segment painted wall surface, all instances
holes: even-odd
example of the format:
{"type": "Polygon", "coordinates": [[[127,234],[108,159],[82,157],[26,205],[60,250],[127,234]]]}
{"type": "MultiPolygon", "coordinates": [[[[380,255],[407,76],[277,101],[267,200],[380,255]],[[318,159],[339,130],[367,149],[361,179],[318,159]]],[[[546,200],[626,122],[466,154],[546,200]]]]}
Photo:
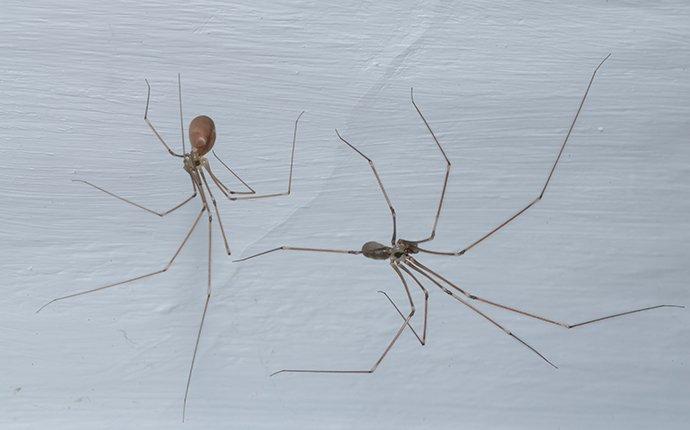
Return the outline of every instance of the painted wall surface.
{"type": "MultiPolygon", "coordinates": [[[[556,319],[575,322],[634,308],[662,304],[689,304],[690,180],[690,6],[687,2],[608,1],[563,2],[313,1],[69,2],[8,0],[0,9],[0,227],[2,276],[0,302],[0,427],[4,429],[457,429],[612,429],[685,428],[690,420],[690,309],[657,309],[569,331],[497,309],[481,307],[560,366],[556,369],[431,284],[428,344],[422,348],[408,330],[373,375],[268,375],[283,368],[367,368],[375,361],[401,322],[379,289],[404,305],[404,290],[386,263],[351,255],[276,253],[238,264],[223,254],[221,238],[214,234],[213,295],[199,349],[185,424],[180,422],[184,386],[206,290],[206,232],[198,230],[169,272],[140,282],[56,303],[35,315],[47,300],[163,268],[199,211],[198,201],[162,219],[71,180],[84,179],[158,210],[174,206],[190,191],[180,160],[168,155],[143,122],[147,77],[152,85],[150,116],[166,140],[180,150],[176,75],[181,72],[186,122],[200,113],[216,119],[218,153],[259,192],[282,191],[287,177],[293,121],[306,109],[298,136],[293,193],[289,198],[220,203],[234,258],[282,245],[359,249],[366,240],[388,241],[391,225],[389,212],[366,162],[337,140],[334,127],[374,160],[397,211],[400,236],[413,240],[430,232],[445,165],[409,100],[410,86],[453,164],[444,210],[432,249],[456,250],[472,242],[537,196],[595,65],[610,51],[613,55],[600,71],[544,200],[519,219],[462,257],[423,256],[419,259],[473,293],[556,319]]],[[[414,290],[418,309],[423,297],[414,290]]]]}

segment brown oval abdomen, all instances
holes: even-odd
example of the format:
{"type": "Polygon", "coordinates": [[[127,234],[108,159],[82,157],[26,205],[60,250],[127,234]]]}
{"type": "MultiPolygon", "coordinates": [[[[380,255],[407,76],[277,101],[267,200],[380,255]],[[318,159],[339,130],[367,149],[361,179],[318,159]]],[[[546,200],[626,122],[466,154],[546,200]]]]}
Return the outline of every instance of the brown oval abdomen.
{"type": "Polygon", "coordinates": [[[201,115],[194,118],[189,125],[189,137],[193,150],[199,155],[204,155],[211,150],[215,142],[216,136],[215,125],[213,121],[210,117],[201,115]]]}

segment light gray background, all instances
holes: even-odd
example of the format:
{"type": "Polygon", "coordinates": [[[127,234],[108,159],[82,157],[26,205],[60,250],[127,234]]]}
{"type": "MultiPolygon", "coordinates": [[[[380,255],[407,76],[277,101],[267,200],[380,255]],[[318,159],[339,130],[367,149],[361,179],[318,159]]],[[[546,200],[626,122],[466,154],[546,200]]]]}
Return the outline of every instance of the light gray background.
{"type": "Polygon", "coordinates": [[[299,135],[293,197],[262,201],[221,204],[236,257],[284,244],[357,248],[367,240],[388,240],[390,216],[367,165],[335,139],[335,126],[375,160],[398,211],[402,238],[419,238],[430,228],[443,174],[441,158],[409,102],[410,85],[455,165],[434,249],[459,249],[484,233],[531,199],[541,186],[594,66],[610,51],[613,55],[600,74],[545,199],[518,221],[461,258],[426,257],[422,260],[473,292],[555,318],[574,322],[636,307],[666,303],[690,304],[687,284],[690,192],[690,6],[685,2],[544,2],[418,2],[186,2],[178,6],[163,2],[4,2],[0,14],[0,153],[2,295],[0,299],[0,421],[3,428],[311,428],[315,429],[504,428],[684,428],[689,419],[690,311],[668,308],[568,331],[494,309],[490,313],[561,366],[556,371],[494,327],[431,286],[429,344],[421,348],[407,332],[375,375],[267,375],[284,367],[366,368],[376,359],[400,321],[378,289],[402,301],[402,289],[385,263],[347,255],[276,254],[237,265],[222,255],[220,238],[215,235],[214,291],[191,389],[187,424],[180,425],[182,395],[205,290],[205,233],[199,230],[170,272],[143,282],[55,304],[37,316],[33,311],[51,298],[159,269],[169,258],[194,217],[198,202],[162,220],[70,180],[87,179],[159,210],[171,206],[188,192],[188,180],[179,162],[166,154],[142,121],[148,76],[153,86],[151,116],[165,137],[179,149],[175,75],[182,72],[186,120],[203,113],[214,117],[218,131],[217,151],[261,193],[283,189],[293,123],[300,110],[306,109],[299,135]]]}

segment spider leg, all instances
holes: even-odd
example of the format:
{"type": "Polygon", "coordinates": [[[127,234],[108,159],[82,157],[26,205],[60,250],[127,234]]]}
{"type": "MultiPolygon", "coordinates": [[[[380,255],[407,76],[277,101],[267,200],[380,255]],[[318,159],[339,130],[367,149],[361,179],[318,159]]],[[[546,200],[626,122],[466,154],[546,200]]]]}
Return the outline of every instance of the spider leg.
{"type": "Polygon", "coordinates": [[[416,266],[411,264],[410,267],[431,281],[447,294],[466,306],[484,318],[492,324],[501,330],[506,334],[522,344],[536,354],[547,363],[555,368],[558,368],[556,366],[537,350],[526,342],[483,312],[458,296],[440,283],[430,275],[416,266]]]}
{"type": "Polygon", "coordinates": [[[327,249],[325,248],[311,248],[299,247],[285,246],[281,246],[265,251],[261,252],[239,259],[232,261],[235,262],[241,262],[273,252],[286,250],[291,251],[319,252],[326,253],[337,253],[357,255],[362,253],[362,251],[358,250],[327,249]]]}
{"type": "Polygon", "coordinates": [[[396,239],[397,230],[396,221],[396,213],[394,208],[384,187],[373,161],[362,152],[342,137],[336,128],[335,131],[339,139],[347,145],[361,156],[368,162],[371,169],[387,203],[389,207],[391,213],[393,225],[393,232],[391,242],[392,245],[395,245],[396,239]]]}
{"type": "Polygon", "coordinates": [[[164,140],[148,118],[148,113],[150,97],[151,88],[148,80],[145,80],[148,89],[147,94],[146,107],[144,116],[144,120],[153,132],[157,138],[163,145],[170,154],[177,157],[184,157],[184,155],[178,154],[173,151],[164,140]]]}
{"type": "Polygon", "coordinates": [[[525,206],[493,229],[461,250],[453,252],[436,251],[418,248],[422,252],[438,255],[461,256],[494,234],[524,213],[542,199],[559,162],[569,138],[572,132],[597,73],[599,69],[611,54],[609,54],[599,63],[592,74],[586,89],[581,99],[577,110],[566,135],[561,145],[556,158],[550,170],[546,180],[538,196],[532,200],[525,206]]]}
{"type": "Polygon", "coordinates": [[[193,191],[192,195],[187,198],[183,201],[172,208],[162,212],[155,211],[118,195],[84,180],[74,179],[73,182],[78,182],[83,183],[101,191],[124,202],[139,208],[160,217],[163,217],[171,213],[180,208],[193,199],[197,194],[197,188],[192,179],[193,191]]]}
{"type": "Polygon", "coordinates": [[[211,283],[212,253],[212,216],[209,210],[208,223],[208,262],[207,271],[208,275],[207,280],[207,293],[198,330],[187,379],[183,403],[182,420],[184,422],[186,414],[186,409],[190,385],[201,336],[204,323],[211,297],[211,283]]]}
{"type": "MultiPolygon", "coordinates": [[[[425,345],[426,341],[427,333],[428,301],[429,296],[428,291],[421,283],[413,273],[408,270],[402,263],[399,267],[409,275],[415,282],[419,288],[423,291],[424,297],[424,313],[422,334],[421,338],[419,335],[411,325],[408,321],[408,326],[420,343],[421,345],[425,345]]],[[[395,303],[386,292],[382,291],[378,291],[386,297],[396,310],[403,320],[407,319],[404,315],[395,303]]]]}
{"type": "Polygon", "coordinates": [[[227,197],[231,200],[246,200],[268,198],[289,195],[291,194],[291,188],[293,173],[294,160],[296,144],[296,140],[298,125],[300,119],[304,112],[303,110],[295,121],[293,135],[293,140],[291,154],[289,175],[288,182],[287,190],[285,192],[275,193],[260,195],[255,195],[235,197],[227,197]]]}
{"type": "Polygon", "coordinates": [[[419,262],[415,259],[411,259],[413,265],[432,274],[470,299],[478,301],[532,318],[568,329],[574,328],[609,319],[649,310],[651,310],[665,307],[684,308],[684,306],[678,305],[665,304],[648,307],[640,308],[623,312],[609,315],[586,321],[577,323],[567,323],[558,321],[534,314],[523,310],[499,303],[468,293],[457,286],[441,275],[435,272],[419,262]]]}
{"type": "Polygon", "coordinates": [[[202,170],[198,169],[198,173],[202,180],[205,187],[208,192],[214,208],[216,214],[223,239],[225,248],[228,255],[231,255],[231,253],[225,231],[222,222],[217,202],[212,193],[205,176],[202,170]]]}
{"type": "Polygon", "coordinates": [[[224,187],[229,194],[256,194],[253,188],[250,186],[238,175],[213,151],[211,152],[217,160],[237,179],[250,191],[232,191],[226,186],[211,172],[210,167],[206,162],[205,167],[211,176],[218,185],[224,187]]]}
{"type": "Polygon", "coordinates": [[[201,217],[206,210],[206,207],[203,207],[197,216],[194,222],[173,256],[163,269],[139,276],[123,281],[92,289],[71,294],[53,299],[45,304],[35,312],[38,313],[49,305],[55,302],[79,296],[98,291],[118,286],[142,279],[166,272],[171,266],[187,242],[198,223],[201,217]]]}
{"type": "Polygon", "coordinates": [[[181,133],[181,137],[183,149],[183,154],[186,153],[185,140],[184,126],[183,117],[182,103],[181,86],[181,77],[179,72],[178,74],[178,89],[179,105],[180,121],[181,133]]]}
{"type": "Polygon", "coordinates": [[[446,168],[443,185],[431,233],[427,238],[419,241],[415,241],[415,243],[422,243],[433,240],[435,238],[436,230],[442,209],[447,187],[451,167],[451,163],[429,124],[418,106],[415,102],[414,97],[413,88],[411,88],[410,93],[411,101],[415,109],[421,118],[439,149],[445,160],[446,168]]]}
{"type": "Polygon", "coordinates": [[[365,370],[323,370],[301,369],[286,369],[275,372],[271,376],[281,373],[315,373],[348,374],[369,374],[375,371],[392,348],[404,330],[409,324],[409,322],[415,312],[415,307],[410,292],[409,288],[402,274],[395,263],[390,264],[400,279],[405,289],[408,299],[410,303],[411,309],[404,321],[396,333],[383,352],[371,367],[365,370]]]}

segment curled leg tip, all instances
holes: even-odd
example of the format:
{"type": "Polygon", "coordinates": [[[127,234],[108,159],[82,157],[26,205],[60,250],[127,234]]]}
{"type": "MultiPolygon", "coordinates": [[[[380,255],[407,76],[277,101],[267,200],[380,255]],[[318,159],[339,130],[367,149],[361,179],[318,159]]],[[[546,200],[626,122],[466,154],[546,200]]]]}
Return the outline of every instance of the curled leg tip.
{"type": "Polygon", "coordinates": [[[43,305],[35,311],[35,314],[37,314],[41,312],[42,310],[55,301],[56,300],[51,300],[43,305]]]}

